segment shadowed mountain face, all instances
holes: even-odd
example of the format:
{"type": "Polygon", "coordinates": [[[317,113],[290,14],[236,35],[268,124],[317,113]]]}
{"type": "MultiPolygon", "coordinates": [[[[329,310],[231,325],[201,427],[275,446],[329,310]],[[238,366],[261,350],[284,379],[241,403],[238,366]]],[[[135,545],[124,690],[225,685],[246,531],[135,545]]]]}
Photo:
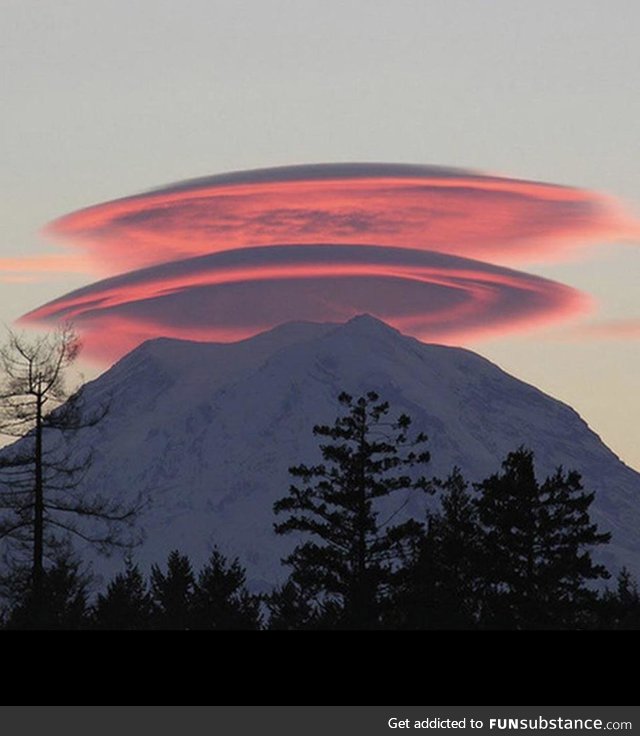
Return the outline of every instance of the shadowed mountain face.
{"type": "MultiPolygon", "coordinates": [[[[293,464],[319,462],[320,456],[312,428],[315,423],[332,423],[341,410],[336,398],[343,389],[356,397],[372,389],[391,404],[391,416],[404,412],[412,417],[414,430],[427,432],[432,459],[424,474],[444,476],[457,464],[469,480],[477,481],[498,470],[507,453],[523,443],[535,451],[538,477],[551,473],[558,465],[581,472],[586,490],[597,491],[592,514],[601,531],[613,531],[613,541],[600,557],[612,570],[625,563],[635,574],[640,573],[640,474],[624,465],[571,408],[518,380],[470,351],[421,343],[366,315],[344,324],[289,323],[245,341],[229,344],[206,344],[160,339],[143,344],[86,387],[89,405],[111,399],[110,413],[99,425],[80,431],[74,440],[83,448],[93,446],[95,459],[85,483],[94,491],[132,499],[142,490],[150,503],[140,522],[147,539],[135,556],[144,564],[163,561],[173,547],[189,554],[198,567],[216,542],[225,553],[238,555],[247,567],[249,580],[255,588],[265,587],[285,577],[280,561],[296,540],[276,537],[272,530],[274,501],[286,494],[290,481],[288,469],[293,464]]],[[[408,502],[404,512],[422,519],[430,498],[419,494],[408,502]]],[[[95,562],[96,570],[109,574],[122,565],[120,558],[95,562]]]]}

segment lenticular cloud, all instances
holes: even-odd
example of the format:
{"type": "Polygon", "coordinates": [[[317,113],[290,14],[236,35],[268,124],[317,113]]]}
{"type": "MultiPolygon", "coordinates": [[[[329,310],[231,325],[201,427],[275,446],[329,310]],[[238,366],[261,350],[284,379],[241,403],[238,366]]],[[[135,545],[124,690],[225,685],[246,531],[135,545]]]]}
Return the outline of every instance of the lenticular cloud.
{"type": "Polygon", "coordinates": [[[632,225],[615,204],[600,195],[572,188],[433,167],[379,164],[345,164],[285,167],[200,178],[92,207],[62,217],[47,228],[49,233],[76,244],[102,274],[117,274],[64,296],[25,315],[25,323],[72,320],[84,334],[87,351],[95,357],[112,360],[147,338],[161,336],[224,341],[240,339],[289,320],[340,321],[366,311],[422,339],[458,344],[475,336],[524,328],[581,313],[588,307],[589,299],[569,287],[504,267],[525,260],[548,260],[582,242],[629,236],[632,225]]]}

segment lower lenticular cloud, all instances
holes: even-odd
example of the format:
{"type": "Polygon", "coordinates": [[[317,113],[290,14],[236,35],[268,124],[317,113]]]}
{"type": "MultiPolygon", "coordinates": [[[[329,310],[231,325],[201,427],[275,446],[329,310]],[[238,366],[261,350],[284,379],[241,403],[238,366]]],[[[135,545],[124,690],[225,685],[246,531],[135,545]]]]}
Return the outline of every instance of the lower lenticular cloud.
{"type": "Polygon", "coordinates": [[[91,342],[92,354],[111,359],[149,337],[164,336],[219,341],[244,338],[281,323],[294,320],[342,321],[365,311],[424,339],[445,342],[483,333],[520,329],[557,317],[583,312],[589,301],[577,291],[548,280],[480,262],[442,254],[379,246],[287,245],[229,251],[165,264],[113,277],[70,293],[26,315],[27,321],[73,321],[93,338],[91,342]]]}
{"type": "Polygon", "coordinates": [[[81,210],[55,221],[47,230],[78,245],[102,273],[121,273],[37,308],[22,319],[28,323],[72,320],[83,332],[89,354],[111,360],[148,338],[162,335],[203,340],[238,340],[289,320],[339,321],[367,311],[422,339],[459,343],[473,336],[520,329],[577,314],[585,309],[589,299],[566,286],[495,265],[520,261],[549,259],[576,243],[629,236],[638,229],[610,200],[584,190],[432,167],[377,164],[348,164],[290,167],[229,174],[190,181],[81,210]]]}

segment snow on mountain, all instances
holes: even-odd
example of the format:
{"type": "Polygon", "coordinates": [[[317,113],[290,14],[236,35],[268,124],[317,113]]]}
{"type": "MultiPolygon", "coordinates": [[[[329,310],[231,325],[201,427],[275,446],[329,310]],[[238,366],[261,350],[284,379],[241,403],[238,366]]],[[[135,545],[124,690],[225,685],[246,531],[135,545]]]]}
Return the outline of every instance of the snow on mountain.
{"type": "MultiPolygon", "coordinates": [[[[94,491],[132,499],[140,490],[150,499],[141,521],[147,539],[134,556],[146,567],[153,562],[163,563],[173,547],[189,554],[198,568],[216,542],[226,554],[239,555],[254,589],[267,587],[287,574],[279,561],[294,542],[273,534],[273,502],[288,492],[290,465],[317,462],[321,458],[311,429],[315,423],[332,423],[339,412],[337,397],[343,389],[356,397],[372,389],[391,404],[392,416],[404,412],[412,417],[414,430],[427,432],[432,459],[426,474],[444,476],[457,464],[469,480],[477,481],[496,471],[508,452],[523,444],[535,450],[539,478],[559,465],[580,471],[587,489],[597,491],[592,514],[602,530],[613,531],[613,540],[601,558],[613,569],[623,564],[640,574],[640,474],[623,464],[571,408],[513,377],[469,350],[424,344],[369,316],[359,316],[344,324],[289,323],[239,343],[207,344],[160,338],[144,343],[87,386],[88,405],[110,400],[110,412],[100,424],[77,433],[81,447],[93,446],[95,459],[85,484],[94,491]]],[[[109,575],[121,566],[121,559],[94,562],[95,569],[109,575]]],[[[420,518],[430,499],[422,494],[406,507],[420,518]]]]}

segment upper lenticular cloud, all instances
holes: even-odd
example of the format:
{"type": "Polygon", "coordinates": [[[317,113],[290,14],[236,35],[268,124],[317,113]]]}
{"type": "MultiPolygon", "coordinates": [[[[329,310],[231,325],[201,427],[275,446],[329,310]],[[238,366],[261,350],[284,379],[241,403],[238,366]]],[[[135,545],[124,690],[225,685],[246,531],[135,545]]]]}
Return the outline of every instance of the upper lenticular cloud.
{"type": "Polygon", "coordinates": [[[601,196],[579,189],[433,167],[390,164],[339,164],[289,167],[234,173],[182,182],[139,195],[108,202],[67,215],[49,226],[48,232],[84,247],[107,273],[238,248],[296,243],[376,244],[391,247],[411,248],[511,263],[529,259],[545,259],[578,242],[629,235],[629,221],[612,202],[601,196]]]}
{"type": "Polygon", "coordinates": [[[367,311],[420,338],[459,343],[469,337],[524,328],[584,312],[590,300],[565,286],[481,261],[509,263],[525,260],[547,260],[576,243],[629,236],[638,229],[610,199],[579,189],[434,167],[384,164],[339,164],[289,167],[232,173],[187,181],[81,210],[56,220],[47,230],[78,245],[101,272],[121,274],[68,294],[24,316],[25,322],[53,322],[71,318],[82,331],[89,354],[111,360],[145,339],[162,335],[204,340],[235,340],[290,320],[337,321],[367,311]]]}

